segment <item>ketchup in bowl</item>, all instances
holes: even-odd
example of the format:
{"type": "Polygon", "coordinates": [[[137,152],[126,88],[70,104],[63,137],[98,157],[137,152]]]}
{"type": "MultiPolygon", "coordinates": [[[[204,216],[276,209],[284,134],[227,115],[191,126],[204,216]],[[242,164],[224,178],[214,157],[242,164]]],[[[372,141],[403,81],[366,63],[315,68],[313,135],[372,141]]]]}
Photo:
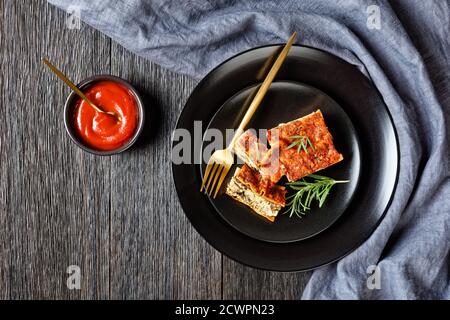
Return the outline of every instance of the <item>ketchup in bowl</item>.
{"type": "Polygon", "coordinates": [[[83,90],[84,94],[96,105],[102,110],[115,112],[117,116],[108,115],[97,111],[85,101],[80,98],[77,99],[73,110],[72,127],[76,135],[86,146],[95,150],[104,151],[112,151],[120,148],[133,138],[138,127],[139,121],[139,112],[136,100],[132,92],[124,85],[118,82],[110,80],[102,80],[93,83],[83,90]]]}

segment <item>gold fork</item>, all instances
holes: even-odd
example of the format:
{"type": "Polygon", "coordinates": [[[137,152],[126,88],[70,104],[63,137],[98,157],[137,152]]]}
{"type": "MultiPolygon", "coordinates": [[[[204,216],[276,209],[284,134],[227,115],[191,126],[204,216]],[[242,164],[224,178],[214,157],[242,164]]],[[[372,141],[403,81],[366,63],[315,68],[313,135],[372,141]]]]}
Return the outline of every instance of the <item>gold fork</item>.
{"type": "Polygon", "coordinates": [[[200,191],[206,190],[205,191],[210,197],[215,187],[213,198],[215,198],[234,161],[233,152],[234,145],[238,138],[243,133],[246,126],[259,106],[286,57],[298,33],[294,32],[291,36],[276,60],[259,89],[243,118],[227,148],[222,150],[217,150],[213,153],[208,162],[203,179],[200,191]]]}

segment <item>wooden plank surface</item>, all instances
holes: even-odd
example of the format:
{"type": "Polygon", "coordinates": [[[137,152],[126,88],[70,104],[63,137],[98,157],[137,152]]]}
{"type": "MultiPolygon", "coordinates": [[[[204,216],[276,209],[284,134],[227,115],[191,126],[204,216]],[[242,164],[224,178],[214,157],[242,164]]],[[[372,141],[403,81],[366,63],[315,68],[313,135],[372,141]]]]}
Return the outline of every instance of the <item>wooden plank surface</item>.
{"type": "Polygon", "coordinates": [[[224,256],[223,259],[223,299],[244,299],[267,300],[273,299],[290,300],[299,299],[311,275],[311,272],[297,273],[287,273],[271,272],[258,270],[245,266],[230,259],[224,256]]]}
{"type": "Polygon", "coordinates": [[[139,147],[124,155],[111,158],[112,191],[111,222],[112,243],[111,260],[111,298],[194,299],[221,298],[221,256],[196,233],[184,215],[178,202],[171,174],[171,134],[175,126],[177,117],[196,82],[188,77],[174,74],[132,54],[113,42],[111,51],[112,73],[126,79],[135,85],[146,101],[146,131],[141,139],[139,147]]]}
{"type": "Polygon", "coordinates": [[[2,236],[3,246],[8,248],[9,259],[7,268],[9,292],[9,298],[107,298],[109,293],[109,253],[110,159],[92,156],[73,146],[65,132],[63,122],[63,105],[69,91],[40,61],[45,55],[76,82],[93,73],[109,73],[110,40],[95,30],[84,26],[81,31],[66,29],[65,24],[65,14],[41,1],[4,1],[2,24],[5,60],[2,70],[4,74],[1,114],[7,115],[1,130],[3,150],[7,157],[2,158],[2,172],[6,170],[6,223],[9,229],[8,236],[2,236]],[[66,286],[68,265],[78,265],[81,270],[81,290],[68,290],[66,286]]]}
{"type": "Polygon", "coordinates": [[[81,30],[70,30],[65,26],[66,14],[42,1],[0,1],[2,27],[0,31],[1,65],[0,146],[0,299],[88,298],[169,299],[294,299],[299,298],[310,273],[283,274],[260,271],[245,267],[224,257],[205,242],[192,227],[184,215],[177,199],[170,170],[170,141],[177,117],[197,80],[170,72],[129,52],[97,31],[82,23],[81,30]],[[69,90],[39,62],[45,55],[76,82],[93,74],[110,73],[127,79],[137,87],[146,100],[147,127],[138,146],[120,156],[98,157],[85,153],[71,143],[65,132],[62,120],[62,107],[69,90]],[[69,290],[66,286],[68,265],[78,265],[81,269],[81,290],[69,290]]]}
{"type": "MultiPolygon", "coordinates": [[[[8,177],[7,172],[7,163],[6,159],[7,155],[7,151],[5,145],[5,140],[4,128],[0,132],[0,299],[7,299],[10,295],[9,288],[10,271],[9,264],[10,259],[9,240],[9,236],[10,234],[8,221],[7,200],[8,177]]],[[[0,72],[0,123],[6,123],[7,115],[3,111],[5,110],[4,106],[6,102],[4,97],[4,93],[6,89],[6,78],[4,72],[0,72]]],[[[5,30],[4,25],[5,21],[4,10],[4,0],[0,0],[0,17],[1,21],[0,34],[0,48],[5,48],[5,30]]],[[[0,63],[0,70],[6,70],[6,50],[1,50],[0,63]]]]}

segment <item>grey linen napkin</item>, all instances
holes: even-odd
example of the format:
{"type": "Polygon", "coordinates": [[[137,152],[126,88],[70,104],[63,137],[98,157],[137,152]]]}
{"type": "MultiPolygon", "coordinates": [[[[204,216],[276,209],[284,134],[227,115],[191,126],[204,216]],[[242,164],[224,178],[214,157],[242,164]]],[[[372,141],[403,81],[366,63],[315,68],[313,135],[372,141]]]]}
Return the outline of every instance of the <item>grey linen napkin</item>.
{"type": "Polygon", "coordinates": [[[450,223],[450,125],[450,5],[448,0],[403,0],[395,1],[363,0],[330,1],[326,0],[282,1],[211,1],[201,0],[179,1],[110,0],[104,1],[78,0],[49,0],[53,4],[65,10],[70,6],[79,10],[83,21],[104,33],[128,49],[169,69],[196,77],[201,77],[226,58],[251,47],[285,41],[294,30],[300,32],[299,42],[328,51],[357,66],[374,81],[393,116],[400,142],[400,165],[399,184],[387,214],[372,236],[355,251],[338,262],[315,271],[303,295],[307,299],[450,299],[449,271],[450,223]],[[378,266],[379,282],[368,274],[371,265],[378,266]]]}

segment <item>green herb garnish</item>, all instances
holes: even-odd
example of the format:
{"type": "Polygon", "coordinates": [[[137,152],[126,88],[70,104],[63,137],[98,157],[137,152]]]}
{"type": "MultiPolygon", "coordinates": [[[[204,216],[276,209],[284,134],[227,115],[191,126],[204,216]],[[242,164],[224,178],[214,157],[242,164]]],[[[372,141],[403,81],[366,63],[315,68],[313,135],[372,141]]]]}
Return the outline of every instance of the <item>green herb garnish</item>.
{"type": "Polygon", "coordinates": [[[298,154],[301,150],[304,150],[307,154],[308,152],[307,147],[310,146],[313,151],[315,151],[315,149],[312,143],[308,137],[307,136],[299,135],[293,135],[288,138],[295,139],[286,149],[286,150],[294,147],[297,146],[297,150],[298,154]]]}
{"type": "Polygon", "coordinates": [[[350,182],[347,180],[335,180],[331,178],[319,175],[311,174],[305,178],[292,182],[286,183],[290,188],[297,192],[286,199],[290,199],[287,205],[288,209],[285,213],[289,211],[289,217],[292,217],[294,214],[299,217],[306,214],[306,212],[310,210],[311,204],[314,199],[319,202],[319,207],[322,207],[332,187],[336,184],[350,182]],[[313,180],[308,182],[306,179],[313,180]]]}

